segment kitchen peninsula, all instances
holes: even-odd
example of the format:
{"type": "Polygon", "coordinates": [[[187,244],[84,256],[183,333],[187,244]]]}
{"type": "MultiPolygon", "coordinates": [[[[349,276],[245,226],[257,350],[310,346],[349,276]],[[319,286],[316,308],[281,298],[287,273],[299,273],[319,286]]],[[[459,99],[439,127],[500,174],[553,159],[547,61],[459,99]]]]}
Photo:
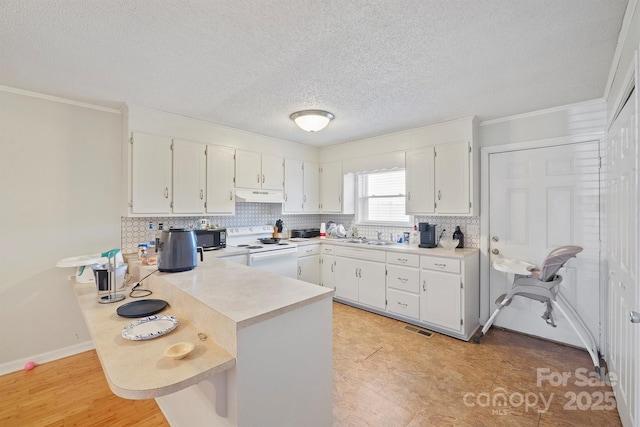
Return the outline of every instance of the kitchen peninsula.
{"type": "Polygon", "coordinates": [[[131,320],[116,315],[116,307],[134,300],[128,298],[120,303],[98,304],[94,284],[73,284],[83,314],[90,331],[108,383],[115,394],[128,399],[155,398],[170,424],[174,426],[206,425],[211,426],[326,426],[332,423],[332,290],[211,257],[191,271],[178,273],[156,273],[142,283],[154,293],[147,298],[165,299],[171,306],[158,314],[175,316],[179,321],[179,326],[168,334],[151,340],[131,341],[122,338],[121,331],[131,320]],[[182,340],[194,343],[196,349],[183,360],[172,360],[163,355],[164,349],[182,340]]]}

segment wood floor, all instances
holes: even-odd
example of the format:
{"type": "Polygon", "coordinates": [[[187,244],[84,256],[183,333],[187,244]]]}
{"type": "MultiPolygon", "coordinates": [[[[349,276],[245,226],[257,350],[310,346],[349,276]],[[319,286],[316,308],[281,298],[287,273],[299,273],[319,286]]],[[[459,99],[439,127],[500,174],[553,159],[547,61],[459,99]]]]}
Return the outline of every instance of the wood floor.
{"type": "MultiPolygon", "coordinates": [[[[406,324],[334,302],[334,426],[399,426],[620,426],[620,421],[611,398],[611,388],[591,378],[591,385],[587,379],[592,369],[590,359],[584,351],[493,328],[480,346],[437,334],[427,337],[405,329],[406,324]],[[549,374],[538,382],[538,369],[549,374]],[[567,377],[566,384],[562,384],[562,372],[567,377]]],[[[43,365],[29,372],[20,371],[0,377],[0,426],[168,426],[154,400],[135,401],[118,398],[109,391],[95,351],[90,351],[43,365]]]]}

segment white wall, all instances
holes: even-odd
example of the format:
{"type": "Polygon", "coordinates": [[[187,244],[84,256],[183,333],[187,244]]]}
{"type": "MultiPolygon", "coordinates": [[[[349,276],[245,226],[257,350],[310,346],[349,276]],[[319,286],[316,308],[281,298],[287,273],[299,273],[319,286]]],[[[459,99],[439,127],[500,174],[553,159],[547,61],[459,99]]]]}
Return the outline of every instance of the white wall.
{"type": "Polygon", "coordinates": [[[103,111],[0,90],[0,367],[0,371],[12,370],[8,363],[32,359],[41,362],[64,355],[64,349],[89,342],[90,338],[73,293],[72,284],[67,278],[75,270],[54,267],[61,258],[93,253],[120,246],[120,219],[117,208],[119,200],[121,172],[121,115],[116,111],[103,111]]]}

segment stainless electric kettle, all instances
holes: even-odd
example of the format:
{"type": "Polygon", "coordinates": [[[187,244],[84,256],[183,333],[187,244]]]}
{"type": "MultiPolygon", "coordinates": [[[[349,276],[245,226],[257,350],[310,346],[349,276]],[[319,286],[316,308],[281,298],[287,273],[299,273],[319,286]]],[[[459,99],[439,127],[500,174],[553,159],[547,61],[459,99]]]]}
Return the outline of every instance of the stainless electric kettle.
{"type": "Polygon", "coordinates": [[[159,261],[158,262],[158,270],[162,272],[178,272],[192,270],[197,266],[197,252],[200,252],[200,258],[203,262],[203,255],[202,248],[198,248],[196,243],[197,241],[194,231],[180,228],[174,228],[162,231],[159,241],[158,250],[159,261]]]}

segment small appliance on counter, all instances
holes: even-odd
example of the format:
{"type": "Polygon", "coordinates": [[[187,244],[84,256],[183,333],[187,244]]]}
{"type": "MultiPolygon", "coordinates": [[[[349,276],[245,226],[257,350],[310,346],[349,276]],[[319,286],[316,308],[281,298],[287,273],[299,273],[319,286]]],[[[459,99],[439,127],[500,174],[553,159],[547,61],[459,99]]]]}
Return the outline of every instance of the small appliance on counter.
{"type": "Polygon", "coordinates": [[[125,289],[124,278],[127,268],[127,264],[117,267],[116,255],[121,251],[118,249],[113,249],[102,254],[102,256],[107,258],[107,263],[102,265],[96,265],[92,267],[95,277],[96,286],[99,298],[97,302],[104,304],[117,302],[125,299],[125,294],[117,294],[116,289],[125,289]]]}
{"type": "Polygon", "coordinates": [[[163,231],[159,240],[158,255],[159,253],[158,270],[161,272],[179,272],[193,270],[197,265],[197,252],[200,252],[200,258],[203,262],[203,256],[202,247],[198,247],[196,235],[193,230],[187,230],[180,228],[171,228],[173,229],[163,231]]]}
{"type": "Polygon", "coordinates": [[[294,230],[296,229],[291,230],[291,238],[311,238],[320,236],[320,229],[318,228],[315,228],[311,229],[304,229],[294,230]]]}
{"type": "Polygon", "coordinates": [[[420,234],[420,239],[419,248],[434,248],[437,246],[436,237],[436,224],[422,223],[418,223],[418,230],[420,234]]]}
{"type": "Polygon", "coordinates": [[[197,242],[196,243],[198,247],[202,247],[206,251],[215,250],[226,247],[226,238],[227,232],[226,228],[220,228],[216,229],[205,229],[195,230],[196,237],[197,242]]]}

